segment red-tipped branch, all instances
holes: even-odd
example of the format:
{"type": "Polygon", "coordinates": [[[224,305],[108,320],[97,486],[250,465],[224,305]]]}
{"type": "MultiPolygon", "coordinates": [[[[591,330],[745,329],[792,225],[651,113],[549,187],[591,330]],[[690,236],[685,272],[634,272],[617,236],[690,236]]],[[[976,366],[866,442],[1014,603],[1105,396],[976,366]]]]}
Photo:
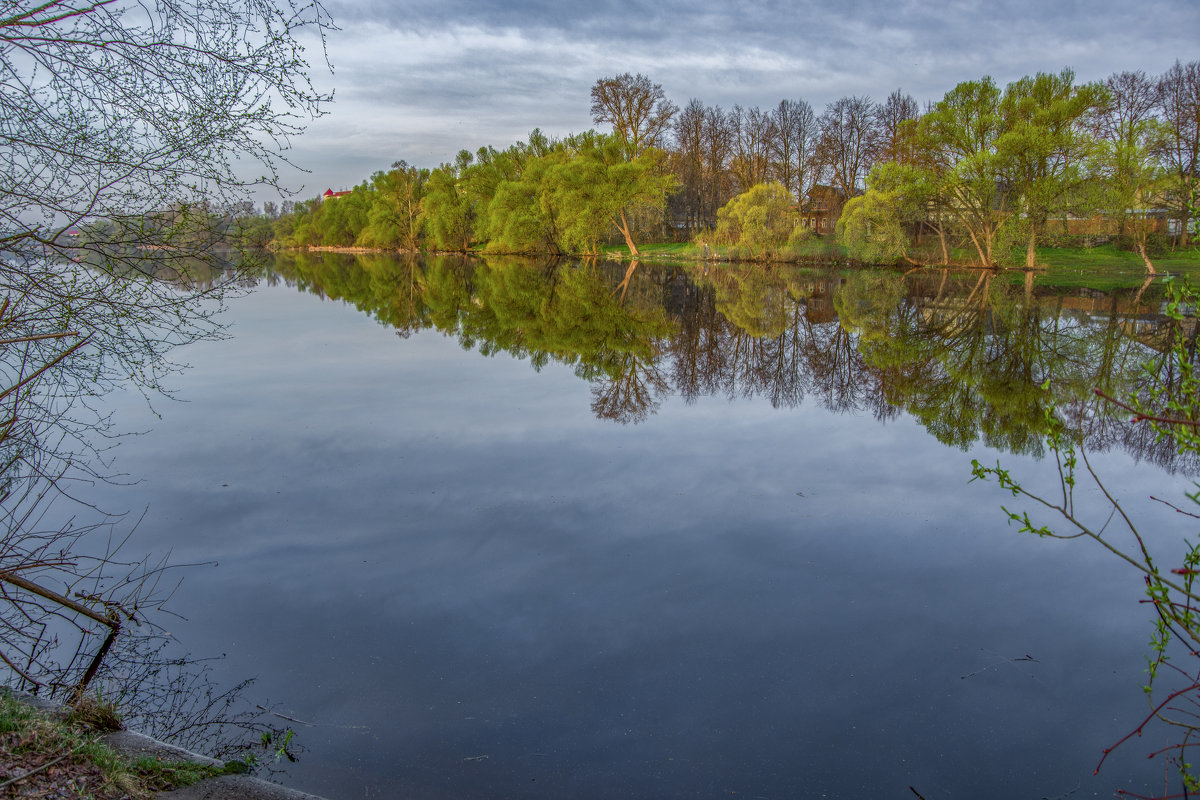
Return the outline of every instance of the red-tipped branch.
{"type": "Polygon", "coordinates": [[[1200,420],[1180,419],[1147,414],[1128,404],[1114,398],[1098,388],[1093,388],[1093,394],[1125,410],[1132,412],[1136,416],[1130,421],[1134,422],[1149,421],[1172,425],[1180,425],[1194,427],[1200,426],[1200,420]]]}
{"type": "Polygon", "coordinates": [[[1176,691],[1171,694],[1152,710],[1140,724],[1113,745],[1105,749],[1102,756],[1093,773],[1097,775],[1103,764],[1109,755],[1124,743],[1135,736],[1141,736],[1146,726],[1152,720],[1172,702],[1179,697],[1200,688],[1200,684],[1194,684],[1185,688],[1176,691]]]}

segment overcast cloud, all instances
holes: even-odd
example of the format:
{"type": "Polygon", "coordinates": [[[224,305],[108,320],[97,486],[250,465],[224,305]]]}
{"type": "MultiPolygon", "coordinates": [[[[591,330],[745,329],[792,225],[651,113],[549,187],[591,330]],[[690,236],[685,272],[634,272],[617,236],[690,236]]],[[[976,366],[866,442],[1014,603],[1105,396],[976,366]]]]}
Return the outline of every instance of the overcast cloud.
{"type": "MultiPolygon", "coordinates": [[[[430,168],[483,145],[505,147],[537,128],[554,137],[591,128],[589,89],[597,78],[627,72],[646,73],[680,106],[697,97],[707,104],[770,107],[785,98],[807,100],[819,114],[828,102],[851,93],[881,99],[898,87],[924,102],[938,99],[958,82],[990,75],[1002,85],[1028,74],[1072,67],[1080,80],[1100,79],[1123,69],[1159,73],[1178,60],[1199,59],[1200,4],[1193,0],[1138,1],[964,0],[942,3],[872,0],[739,2],[728,0],[596,0],[584,4],[550,0],[403,2],[332,0],[326,4],[340,29],[328,35],[328,53],[335,72],[315,74],[319,86],[337,90],[330,112],[294,143],[291,159],[312,173],[287,172],[284,183],[308,198],[328,188],[349,188],[399,159],[430,168]]],[[[309,51],[319,61],[319,45],[309,51]]]]}

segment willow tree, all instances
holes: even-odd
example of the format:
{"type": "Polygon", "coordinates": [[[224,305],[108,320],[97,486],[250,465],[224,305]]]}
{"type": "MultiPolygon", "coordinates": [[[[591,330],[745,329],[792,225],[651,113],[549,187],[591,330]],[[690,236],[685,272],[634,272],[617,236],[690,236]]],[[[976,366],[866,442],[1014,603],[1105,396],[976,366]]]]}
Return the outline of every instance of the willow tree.
{"type": "Polygon", "coordinates": [[[576,151],[570,157],[554,167],[546,176],[543,207],[552,208],[559,223],[564,249],[576,251],[594,251],[598,242],[611,230],[621,235],[632,256],[640,255],[635,239],[634,220],[665,209],[667,196],[676,188],[675,178],[664,169],[666,154],[657,148],[645,148],[636,160],[627,158],[627,151],[619,138],[584,135],[575,140],[576,151]]]}
{"type": "Polygon", "coordinates": [[[424,196],[421,202],[421,214],[426,235],[434,248],[445,251],[456,250],[464,252],[470,247],[476,215],[476,205],[460,184],[460,179],[474,159],[470,151],[462,150],[453,164],[444,164],[430,173],[424,196]]]}
{"type": "MultiPolygon", "coordinates": [[[[357,243],[369,247],[394,247],[409,251],[416,251],[421,246],[424,223],[422,204],[430,177],[430,170],[410,166],[404,159],[394,163],[391,170],[376,172],[371,179],[371,195],[366,224],[359,233],[357,243]]],[[[339,205],[345,198],[336,201],[339,205]]]]}
{"type": "Polygon", "coordinates": [[[797,228],[798,219],[793,207],[793,197],[782,183],[759,183],[733,198],[718,211],[714,237],[718,243],[745,247],[752,258],[762,258],[777,254],[797,228]]]}

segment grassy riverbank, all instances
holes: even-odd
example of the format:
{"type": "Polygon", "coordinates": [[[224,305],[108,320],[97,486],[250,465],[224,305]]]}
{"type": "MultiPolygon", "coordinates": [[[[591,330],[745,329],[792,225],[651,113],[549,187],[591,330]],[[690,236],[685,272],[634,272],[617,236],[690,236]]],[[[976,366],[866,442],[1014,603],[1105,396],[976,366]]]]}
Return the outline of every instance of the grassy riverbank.
{"type": "Polygon", "coordinates": [[[88,797],[104,800],[120,798],[148,798],[156,792],[187,786],[225,772],[220,768],[189,762],[166,762],[153,758],[127,759],[103,742],[104,734],[120,726],[112,709],[88,700],[66,715],[52,715],[26,704],[5,691],[0,691],[0,797],[88,797]]]}
{"type": "MultiPolygon", "coordinates": [[[[717,261],[731,263],[760,263],[851,262],[846,249],[831,237],[816,237],[800,244],[790,258],[749,258],[733,246],[702,246],[689,242],[666,242],[641,244],[636,260],[624,245],[610,245],[600,248],[599,257],[626,262],[634,261],[717,261]]],[[[1037,252],[1038,270],[1090,269],[1118,270],[1141,274],[1146,270],[1139,254],[1108,244],[1092,247],[1038,247],[1037,252]]],[[[1159,272],[1200,272],[1200,247],[1193,246],[1152,255],[1152,261],[1159,272]]],[[[313,252],[336,252],[353,254],[413,252],[386,248],[339,247],[322,246],[299,248],[313,252]]],[[[969,251],[955,250],[950,253],[950,267],[976,267],[969,251]]],[[[931,267],[939,266],[940,254],[922,253],[922,263],[931,267]]],[[[507,255],[481,246],[467,252],[471,255],[507,255]]],[[[894,266],[915,266],[912,262],[894,266]]],[[[534,255],[526,252],[514,255],[534,255]]]]}

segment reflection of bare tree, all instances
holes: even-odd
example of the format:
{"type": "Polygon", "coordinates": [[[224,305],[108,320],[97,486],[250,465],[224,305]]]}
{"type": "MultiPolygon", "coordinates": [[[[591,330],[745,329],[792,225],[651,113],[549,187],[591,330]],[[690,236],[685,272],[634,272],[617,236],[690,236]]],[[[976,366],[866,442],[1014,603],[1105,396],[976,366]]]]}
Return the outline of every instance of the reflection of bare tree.
{"type": "Polygon", "coordinates": [[[591,408],[597,417],[616,421],[623,424],[643,422],[661,403],[661,397],[670,392],[670,383],[660,369],[655,359],[644,360],[631,350],[619,354],[616,359],[607,361],[609,369],[594,380],[591,390],[592,398],[591,408]]]}
{"type": "MultiPolygon", "coordinates": [[[[163,636],[135,636],[123,638],[106,659],[101,676],[106,693],[114,697],[136,697],[138,702],[124,710],[123,723],[129,728],[144,734],[217,759],[243,759],[247,754],[268,744],[278,748],[285,729],[311,724],[280,716],[261,705],[251,703],[245,696],[255,681],[245,680],[231,687],[221,688],[212,678],[210,668],[215,659],[196,659],[171,653],[172,647],[163,636]]],[[[285,754],[292,761],[303,746],[288,744],[285,754]]],[[[273,759],[264,759],[259,763],[269,772],[274,772],[273,759]]]]}
{"type": "Polygon", "coordinates": [[[839,321],[812,327],[808,361],[813,389],[827,408],[841,412],[867,408],[880,418],[890,417],[894,413],[884,399],[878,373],[867,369],[855,338],[839,321]]]}

